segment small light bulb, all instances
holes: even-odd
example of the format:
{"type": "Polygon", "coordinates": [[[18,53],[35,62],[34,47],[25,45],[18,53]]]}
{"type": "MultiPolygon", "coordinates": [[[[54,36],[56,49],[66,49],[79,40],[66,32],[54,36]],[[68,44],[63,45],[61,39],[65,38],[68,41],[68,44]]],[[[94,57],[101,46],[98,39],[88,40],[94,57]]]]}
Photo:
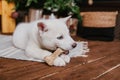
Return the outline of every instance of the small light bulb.
{"type": "Polygon", "coordinates": [[[88,4],[91,5],[93,4],[93,0],[88,0],[88,4]]]}

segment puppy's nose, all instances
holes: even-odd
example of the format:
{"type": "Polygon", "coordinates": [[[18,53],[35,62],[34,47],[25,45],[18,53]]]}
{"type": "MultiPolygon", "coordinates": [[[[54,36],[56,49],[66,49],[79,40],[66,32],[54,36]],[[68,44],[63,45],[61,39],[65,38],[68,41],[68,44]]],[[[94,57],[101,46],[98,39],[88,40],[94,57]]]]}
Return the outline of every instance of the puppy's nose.
{"type": "Polygon", "coordinates": [[[72,46],[74,49],[77,45],[77,43],[73,43],[72,46]]]}

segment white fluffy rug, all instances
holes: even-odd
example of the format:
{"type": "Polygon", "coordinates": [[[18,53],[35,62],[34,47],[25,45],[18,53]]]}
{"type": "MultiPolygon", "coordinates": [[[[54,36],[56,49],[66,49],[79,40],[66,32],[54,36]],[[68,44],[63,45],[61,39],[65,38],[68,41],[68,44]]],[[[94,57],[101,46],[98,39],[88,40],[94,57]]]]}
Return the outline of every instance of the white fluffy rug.
{"type": "MultiPolygon", "coordinates": [[[[12,42],[12,36],[4,35],[0,35],[0,57],[9,58],[23,60],[35,61],[42,62],[41,60],[37,60],[32,58],[32,59],[26,56],[24,51],[15,47],[12,42]]],[[[82,42],[77,42],[77,44],[78,44],[76,48],[70,51],[69,56],[73,56],[74,54],[74,57],[79,56],[86,57],[85,53],[86,55],[86,52],[89,52],[88,45],[88,43],[86,42],[80,41],[82,42]]]]}

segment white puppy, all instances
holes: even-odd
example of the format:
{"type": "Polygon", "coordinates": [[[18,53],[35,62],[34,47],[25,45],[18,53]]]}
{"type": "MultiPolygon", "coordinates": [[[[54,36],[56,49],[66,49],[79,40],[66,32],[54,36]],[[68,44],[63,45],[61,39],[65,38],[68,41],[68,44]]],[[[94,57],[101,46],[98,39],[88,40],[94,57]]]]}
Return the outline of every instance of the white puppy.
{"type": "MultiPolygon", "coordinates": [[[[45,61],[44,60],[45,57],[50,55],[53,53],[48,50],[56,50],[58,47],[64,50],[70,50],[76,47],[76,43],[75,42],[70,36],[70,34],[66,24],[66,21],[71,17],[65,17],[67,18],[59,19],[54,19],[42,20],[38,20],[33,22],[27,23],[22,23],[17,26],[15,31],[13,35],[13,41],[14,45],[18,48],[23,49],[26,51],[26,55],[30,57],[31,58],[33,58],[41,60],[45,61]]],[[[70,60],[70,57],[67,55],[63,55],[65,54],[62,55],[54,60],[54,65],[57,66],[65,66],[67,62],[68,64],[70,60]]]]}

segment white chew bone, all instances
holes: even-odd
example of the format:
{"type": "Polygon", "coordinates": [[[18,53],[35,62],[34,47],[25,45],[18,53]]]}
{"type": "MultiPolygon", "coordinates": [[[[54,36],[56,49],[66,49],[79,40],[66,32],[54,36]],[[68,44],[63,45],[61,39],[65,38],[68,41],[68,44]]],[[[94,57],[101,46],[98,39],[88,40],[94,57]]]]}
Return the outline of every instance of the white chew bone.
{"type": "Polygon", "coordinates": [[[62,51],[59,47],[54,53],[49,56],[46,56],[44,60],[45,60],[48,65],[52,66],[55,59],[61,54],[62,54],[63,50],[62,51]]]}

